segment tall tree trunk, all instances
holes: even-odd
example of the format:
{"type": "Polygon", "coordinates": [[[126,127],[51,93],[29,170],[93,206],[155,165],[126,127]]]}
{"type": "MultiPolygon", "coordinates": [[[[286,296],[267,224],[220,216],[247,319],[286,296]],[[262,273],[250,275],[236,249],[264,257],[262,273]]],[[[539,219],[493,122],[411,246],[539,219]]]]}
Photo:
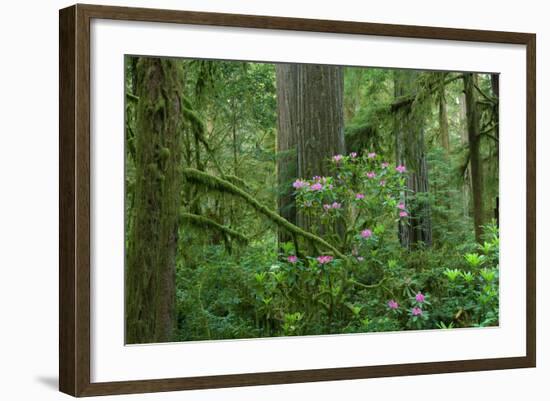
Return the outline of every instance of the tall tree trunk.
{"type": "MultiPolygon", "coordinates": [[[[470,206],[471,202],[471,177],[469,163],[469,159],[464,169],[462,188],[463,212],[464,217],[471,216],[471,210],[470,206]]],[[[460,126],[461,144],[464,148],[468,147],[468,130],[466,114],[466,107],[465,96],[463,92],[459,97],[459,106],[460,126]]]]}
{"type": "Polygon", "coordinates": [[[472,186],[473,208],[475,236],[477,242],[481,242],[482,226],[484,222],[483,218],[484,214],[483,207],[483,178],[480,154],[479,127],[479,114],[477,108],[475,92],[475,75],[472,73],[464,73],[464,87],[468,133],[468,139],[470,158],[471,178],[472,186]]]}
{"type": "Polygon", "coordinates": [[[438,91],[439,115],[439,125],[440,143],[442,147],[445,151],[448,156],[450,148],[449,139],[449,130],[447,108],[445,93],[445,85],[444,83],[446,74],[441,73],[440,81],[438,91]]]}
{"type": "MultiPolygon", "coordinates": [[[[343,71],[342,67],[305,64],[299,64],[297,70],[296,112],[297,144],[297,171],[299,177],[325,176],[330,174],[330,159],[333,155],[344,153],[345,149],[344,132],[343,101],[343,71]]],[[[313,223],[307,215],[298,212],[297,221],[299,226],[309,230],[313,223]]]]}
{"type": "MultiPolygon", "coordinates": [[[[499,108],[500,100],[499,102],[500,91],[499,74],[491,74],[491,85],[493,94],[498,101],[497,105],[495,107],[494,112],[496,123],[497,123],[494,131],[495,133],[495,137],[499,140],[499,126],[498,124],[500,120],[499,115],[499,108]]],[[[499,223],[499,198],[497,193],[495,201],[494,217],[498,227],[499,223]]],[[[499,158],[499,149],[497,145],[496,150],[497,154],[496,155],[497,162],[499,158]]],[[[496,178],[498,179],[498,173],[496,178]]]]}
{"type": "MultiPolygon", "coordinates": [[[[410,213],[409,220],[399,222],[399,236],[402,246],[410,248],[420,242],[431,247],[432,239],[431,214],[430,206],[426,196],[428,192],[428,171],[425,152],[424,129],[425,123],[421,114],[415,112],[412,104],[405,104],[396,111],[394,123],[396,146],[396,163],[405,165],[409,173],[407,184],[407,188],[413,195],[414,199],[412,203],[406,199],[410,213]]],[[[413,95],[417,92],[417,80],[419,73],[414,71],[396,70],[394,74],[395,99],[413,95]]],[[[408,193],[404,195],[405,199],[409,197],[408,193]]]]}
{"type": "MultiPolygon", "coordinates": [[[[343,100],[343,72],[342,67],[305,64],[277,65],[277,86],[279,119],[278,124],[278,152],[284,152],[296,147],[296,154],[290,158],[295,160],[296,168],[283,157],[279,158],[278,168],[279,174],[279,183],[287,183],[287,187],[293,178],[299,177],[310,178],[316,175],[330,175],[329,161],[332,156],[345,152],[344,131],[343,100]],[[290,177],[293,171],[297,171],[295,177],[290,177]]],[[[310,229],[312,223],[306,215],[298,213],[295,218],[298,225],[306,229],[310,229]]],[[[286,213],[284,209],[292,199],[284,196],[279,201],[279,209],[286,213]]],[[[287,213],[294,213],[290,207],[287,213]]]]}
{"type": "MultiPolygon", "coordinates": [[[[296,121],[297,99],[296,95],[297,85],[297,64],[276,64],[276,87],[278,116],[277,125],[277,160],[278,206],[279,214],[290,222],[296,224],[296,205],[292,194],[293,190],[291,184],[297,177],[297,159],[296,148],[297,138],[296,121]]],[[[280,242],[286,242],[292,240],[286,231],[279,230],[278,238],[280,242]]]]}
{"type": "Polygon", "coordinates": [[[164,342],[173,340],[175,321],[175,262],[178,238],[178,221],[182,183],[181,166],[182,129],[181,88],[183,73],[181,64],[167,59],[143,58],[136,64],[138,97],[136,129],[136,169],[135,202],[133,211],[133,223],[128,240],[126,258],[126,343],[164,342]]]}

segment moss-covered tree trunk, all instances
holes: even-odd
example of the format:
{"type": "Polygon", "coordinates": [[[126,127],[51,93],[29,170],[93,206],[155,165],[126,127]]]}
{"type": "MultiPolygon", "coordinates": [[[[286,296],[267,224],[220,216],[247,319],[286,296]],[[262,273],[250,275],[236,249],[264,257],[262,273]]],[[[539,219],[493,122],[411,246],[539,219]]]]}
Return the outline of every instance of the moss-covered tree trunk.
{"type": "MultiPolygon", "coordinates": [[[[409,193],[403,194],[410,213],[408,220],[401,220],[398,227],[399,236],[402,246],[409,248],[420,242],[430,247],[432,240],[431,209],[427,198],[428,190],[428,171],[426,158],[424,134],[424,119],[420,104],[407,102],[395,112],[394,123],[397,163],[405,165],[408,171],[407,189],[409,193]],[[413,199],[408,198],[411,194],[413,199]]],[[[417,84],[418,71],[395,70],[394,75],[394,87],[396,101],[405,97],[415,96],[418,91],[417,84]]]]}
{"type": "Polygon", "coordinates": [[[155,58],[141,58],[136,65],[138,95],[135,147],[135,166],[136,172],[135,195],[131,230],[128,236],[126,258],[126,343],[164,342],[173,340],[175,321],[175,266],[178,238],[179,209],[181,204],[182,174],[181,164],[182,124],[181,88],[183,80],[182,64],[170,60],[155,58]]]}
{"type": "Polygon", "coordinates": [[[449,129],[447,107],[445,91],[445,78],[446,74],[440,72],[440,80],[439,84],[438,91],[439,119],[439,127],[440,143],[442,147],[445,151],[446,156],[448,156],[450,150],[449,135],[449,129]]]}
{"type": "Polygon", "coordinates": [[[470,162],[472,195],[474,223],[475,237],[477,242],[481,242],[482,226],[484,222],[483,193],[483,175],[480,151],[479,116],[476,102],[475,87],[475,74],[471,73],[464,73],[464,87],[468,136],[469,158],[470,162]]]}
{"type": "MultiPolygon", "coordinates": [[[[463,216],[467,217],[471,217],[471,177],[469,163],[469,159],[464,166],[462,180],[462,194],[463,212],[463,216]]],[[[463,148],[468,148],[468,131],[466,113],[466,106],[464,93],[461,93],[459,97],[459,102],[460,132],[461,144],[463,148]]]]}

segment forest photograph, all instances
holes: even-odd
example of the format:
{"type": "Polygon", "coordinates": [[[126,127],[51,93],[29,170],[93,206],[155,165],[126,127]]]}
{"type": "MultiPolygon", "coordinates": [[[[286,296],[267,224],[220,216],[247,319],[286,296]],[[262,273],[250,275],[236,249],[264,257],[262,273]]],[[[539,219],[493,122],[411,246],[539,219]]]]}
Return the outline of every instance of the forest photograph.
{"type": "Polygon", "coordinates": [[[499,74],[487,72],[437,71],[349,66],[190,59],[126,55],[125,60],[125,344],[131,344],[429,330],[499,327],[499,74]]]}

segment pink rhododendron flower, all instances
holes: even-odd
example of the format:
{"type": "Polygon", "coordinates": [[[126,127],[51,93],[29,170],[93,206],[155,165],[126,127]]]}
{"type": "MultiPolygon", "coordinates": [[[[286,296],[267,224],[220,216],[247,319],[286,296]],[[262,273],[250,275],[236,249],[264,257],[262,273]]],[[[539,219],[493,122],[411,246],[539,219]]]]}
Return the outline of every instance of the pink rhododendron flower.
{"type": "Polygon", "coordinates": [[[388,162],[384,162],[382,163],[381,164],[382,168],[386,168],[390,165],[389,164],[388,162]]]}
{"type": "Polygon", "coordinates": [[[395,300],[391,299],[393,300],[389,300],[387,304],[389,308],[395,310],[399,308],[399,305],[395,300]]]}
{"type": "Polygon", "coordinates": [[[323,185],[320,183],[318,182],[310,186],[311,190],[315,191],[319,191],[323,189],[323,185]]]}
{"type": "Polygon", "coordinates": [[[306,181],[299,179],[298,179],[293,183],[293,187],[296,189],[299,189],[305,187],[309,185],[306,181]]]}
{"type": "Polygon", "coordinates": [[[355,152],[351,152],[350,155],[351,158],[355,158],[357,155],[357,153],[355,152]]]}
{"type": "Polygon", "coordinates": [[[330,263],[333,259],[333,257],[331,256],[319,256],[318,258],[317,256],[317,261],[321,264],[325,264],[330,263]]]}
{"type": "Polygon", "coordinates": [[[331,205],[327,204],[323,204],[323,208],[326,212],[327,211],[331,209],[331,205]]]}
{"type": "Polygon", "coordinates": [[[370,171],[372,172],[367,172],[366,176],[370,179],[374,178],[376,176],[375,172],[374,172],[370,171]]]}
{"type": "Polygon", "coordinates": [[[357,193],[356,195],[356,199],[358,200],[366,198],[365,197],[365,195],[361,193],[357,193]]]}
{"type": "Polygon", "coordinates": [[[425,301],[425,296],[420,292],[416,294],[415,298],[417,302],[421,303],[425,301]]]}
{"type": "Polygon", "coordinates": [[[311,178],[313,179],[313,180],[318,182],[321,181],[322,177],[318,176],[315,176],[311,178]]]}
{"type": "Polygon", "coordinates": [[[405,210],[405,203],[403,202],[399,202],[397,206],[398,209],[405,210]]]}
{"type": "Polygon", "coordinates": [[[297,262],[298,260],[297,256],[293,255],[291,255],[287,257],[288,262],[293,263],[293,264],[297,262]]]}
{"type": "Polygon", "coordinates": [[[399,211],[399,216],[402,217],[407,217],[408,215],[409,214],[405,211],[401,211],[400,213],[399,211]]]}
{"type": "Polygon", "coordinates": [[[343,158],[343,156],[339,154],[338,154],[334,156],[333,157],[333,161],[336,163],[340,162],[343,158]]]}
{"type": "Polygon", "coordinates": [[[422,315],[423,312],[421,308],[417,307],[413,307],[415,308],[412,308],[411,312],[413,316],[417,316],[422,315]]]}
{"type": "Polygon", "coordinates": [[[335,202],[333,202],[332,205],[331,205],[333,209],[340,209],[341,207],[341,203],[335,202]]]}
{"type": "Polygon", "coordinates": [[[403,165],[399,165],[396,167],[396,171],[400,173],[402,173],[406,172],[406,167],[403,165]]]}
{"type": "Polygon", "coordinates": [[[386,181],[385,180],[381,180],[380,182],[380,186],[385,186],[386,185],[386,181]]]}
{"type": "Polygon", "coordinates": [[[367,239],[365,238],[370,238],[372,235],[372,231],[370,229],[366,229],[362,231],[361,230],[361,234],[360,232],[361,237],[367,239]]]}
{"type": "Polygon", "coordinates": [[[371,159],[376,157],[376,153],[375,152],[371,152],[367,154],[367,156],[370,160],[371,159]]]}

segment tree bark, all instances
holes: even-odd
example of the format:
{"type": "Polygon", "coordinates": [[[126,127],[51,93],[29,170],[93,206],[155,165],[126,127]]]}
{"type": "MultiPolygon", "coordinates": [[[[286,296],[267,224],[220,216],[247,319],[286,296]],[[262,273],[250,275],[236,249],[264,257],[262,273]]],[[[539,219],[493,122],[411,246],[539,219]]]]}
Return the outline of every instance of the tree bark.
{"type": "Polygon", "coordinates": [[[183,72],[181,64],[166,59],[152,58],[141,58],[136,66],[138,103],[137,108],[135,159],[136,170],[135,201],[133,211],[133,223],[129,234],[126,257],[126,343],[164,342],[173,340],[173,333],[175,325],[175,263],[178,239],[178,226],[182,179],[181,165],[182,129],[181,85],[183,81],[183,72]]]}
{"type": "Polygon", "coordinates": [[[475,92],[475,75],[471,73],[464,73],[464,87],[466,110],[466,115],[468,131],[468,142],[470,157],[471,179],[472,187],[473,209],[475,237],[477,242],[481,242],[482,226],[484,222],[483,199],[483,175],[480,156],[479,125],[479,114],[477,108],[475,92]]]}
{"type": "MultiPolygon", "coordinates": [[[[416,113],[412,103],[399,108],[396,112],[394,124],[396,147],[396,163],[406,165],[408,173],[407,188],[414,198],[412,204],[407,200],[409,211],[409,220],[400,221],[398,229],[400,241],[403,247],[411,248],[420,242],[430,247],[432,242],[431,209],[425,195],[428,193],[428,171],[425,152],[424,129],[425,122],[423,120],[422,113],[416,113]]],[[[394,74],[394,84],[395,98],[400,99],[406,96],[414,96],[418,90],[416,82],[419,73],[414,71],[396,70],[394,74]]],[[[409,194],[404,194],[404,199],[410,198],[409,194]]]]}
{"type": "MultiPolygon", "coordinates": [[[[293,195],[293,190],[291,184],[297,177],[297,158],[296,149],[297,137],[296,122],[297,98],[296,94],[297,86],[297,64],[276,64],[276,87],[278,118],[277,121],[277,164],[278,200],[278,209],[280,216],[296,225],[296,207],[293,195]]],[[[289,234],[283,230],[279,230],[278,237],[280,242],[287,242],[291,240],[289,234]]]]}
{"type": "MultiPolygon", "coordinates": [[[[462,189],[463,213],[464,217],[471,216],[471,177],[469,163],[469,158],[464,169],[462,189]]],[[[464,92],[460,94],[459,101],[460,130],[461,140],[461,144],[464,148],[468,147],[468,130],[466,114],[466,105],[464,92]]]]}
{"type": "MultiPolygon", "coordinates": [[[[289,158],[280,157],[278,162],[279,184],[287,185],[291,194],[291,180],[298,177],[309,178],[316,175],[330,175],[330,159],[333,155],[345,152],[344,132],[343,99],[343,71],[341,67],[320,65],[305,64],[277,65],[278,125],[278,152],[286,152],[291,149],[296,148],[295,156],[290,153],[289,158]]],[[[294,201],[288,192],[282,194],[279,200],[279,209],[285,219],[289,213],[289,221],[296,220],[297,225],[305,229],[310,229],[312,223],[306,215],[294,211],[287,206],[294,201]]]]}
{"type": "Polygon", "coordinates": [[[439,116],[439,125],[440,143],[447,156],[449,153],[450,148],[449,139],[449,130],[447,108],[445,93],[445,74],[441,74],[440,83],[438,90],[439,116]]]}

